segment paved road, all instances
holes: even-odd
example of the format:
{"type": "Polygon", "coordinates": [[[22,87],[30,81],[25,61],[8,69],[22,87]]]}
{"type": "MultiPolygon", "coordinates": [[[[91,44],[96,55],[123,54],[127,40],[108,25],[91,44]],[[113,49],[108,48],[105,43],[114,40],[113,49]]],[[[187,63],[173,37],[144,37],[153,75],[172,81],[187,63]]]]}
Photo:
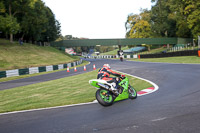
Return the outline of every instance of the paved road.
{"type": "MultiPolygon", "coordinates": [[[[0,90],[8,89],[16,87],[28,85],[37,83],[51,80],[62,78],[78,74],[84,73],[90,71],[94,70],[93,69],[93,65],[95,64],[96,68],[102,67],[103,63],[102,65],[101,60],[96,61],[98,60],[86,59],[89,61],[91,61],[92,62],[88,65],[86,65],[87,71],[83,71],[84,69],[83,67],[79,67],[77,68],[77,72],[74,72],[74,69],[70,70],[70,72],[66,72],[66,70],[52,73],[42,75],[20,79],[4,82],[0,82],[0,90]]],[[[105,61],[103,61],[109,63],[109,60],[105,61]]],[[[113,63],[117,63],[115,62],[113,61],[113,63]]]]}
{"type": "MultiPolygon", "coordinates": [[[[159,86],[159,90],[151,94],[139,97],[135,100],[127,100],[115,103],[110,107],[103,107],[98,104],[94,104],[71,107],[46,110],[5,115],[0,115],[0,132],[3,133],[73,133],[103,133],[107,132],[112,133],[134,133],[132,132],[141,133],[199,133],[200,129],[200,81],[200,65],[173,64],[151,63],[130,62],[126,61],[122,63],[118,61],[109,61],[111,65],[114,69],[145,78],[154,82],[159,86]]],[[[100,65],[109,60],[100,60],[100,62],[94,62],[99,65],[100,65]]]]}

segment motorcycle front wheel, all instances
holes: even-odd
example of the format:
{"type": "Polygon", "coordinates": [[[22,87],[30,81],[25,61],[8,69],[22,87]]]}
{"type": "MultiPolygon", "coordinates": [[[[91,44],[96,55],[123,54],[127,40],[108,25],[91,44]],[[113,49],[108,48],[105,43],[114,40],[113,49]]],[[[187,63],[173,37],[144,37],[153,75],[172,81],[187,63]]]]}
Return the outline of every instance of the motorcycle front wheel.
{"type": "Polygon", "coordinates": [[[128,92],[129,90],[129,98],[132,99],[136,99],[137,97],[137,93],[135,89],[131,86],[129,84],[128,92]]]}
{"type": "Polygon", "coordinates": [[[113,94],[109,94],[111,93],[107,90],[103,89],[98,89],[96,92],[96,98],[99,103],[103,106],[109,106],[113,104],[114,98],[113,94]]]}
{"type": "Polygon", "coordinates": [[[120,61],[123,62],[123,57],[120,57],[120,61]]]}

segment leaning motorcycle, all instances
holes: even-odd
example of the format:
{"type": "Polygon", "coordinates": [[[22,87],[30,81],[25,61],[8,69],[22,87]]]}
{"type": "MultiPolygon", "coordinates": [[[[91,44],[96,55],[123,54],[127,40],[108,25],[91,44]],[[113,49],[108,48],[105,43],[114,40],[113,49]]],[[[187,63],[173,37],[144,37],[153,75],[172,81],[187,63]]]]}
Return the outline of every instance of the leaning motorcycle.
{"type": "Polygon", "coordinates": [[[96,92],[96,98],[99,103],[104,106],[109,106],[113,104],[113,102],[114,102],[130,98],[131,99],[136,99],[137,97],[137,93],[135,89],[129,84],[129,80],[128,77],[120,77],[119,79],[120,81],[119,86],[120,86],[118,90],[113,91],[111,88],[111,85],[112,87],[113,83],[108,83],[107,81],[98,79],[94,79],[89,81],[89,83],[93,86],[98,89],[96,92]]]}

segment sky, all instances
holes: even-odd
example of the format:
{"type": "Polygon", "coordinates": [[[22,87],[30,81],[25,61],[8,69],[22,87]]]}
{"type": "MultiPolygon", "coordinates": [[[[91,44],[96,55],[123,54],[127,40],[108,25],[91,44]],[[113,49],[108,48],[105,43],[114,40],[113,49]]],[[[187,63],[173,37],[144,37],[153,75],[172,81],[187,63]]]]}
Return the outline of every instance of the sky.
{"type": "Polygon", "coordinates": [[[138,14],[140,13],[140,9],[146,9],[146,8],[150,10],[152,5],[151,0],[43,0],[43,1],[47,7],[48,6],[53,12],[56,18],[61,24],[61,32],[63,36],[68,35],[72,35],[73,37],[95,39],[102,39],[125,38],[126,31],[125,27],[125,23],[127,19],[127,16],[131,13],[138,14]]]}

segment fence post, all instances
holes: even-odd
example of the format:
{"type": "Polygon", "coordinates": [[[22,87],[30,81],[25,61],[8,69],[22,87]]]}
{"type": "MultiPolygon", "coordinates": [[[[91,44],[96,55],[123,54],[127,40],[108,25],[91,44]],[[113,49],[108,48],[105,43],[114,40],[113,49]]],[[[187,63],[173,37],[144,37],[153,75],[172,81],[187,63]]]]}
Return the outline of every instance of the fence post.
{"type": "Polygon", "coordinates": [[[140,59],[140,55],[138,55],[138,59],[140,59]]]}
{"type": "Polygon", "coordinates": [[[200,58],[200,50],[198,50],[198,55],[200,58]]]}
{"type": "Polygon", "coordinates": [[[198,36],[198,47],[200,51],[200,36],[198,36]]]}
{"type": "Polygon", "coordinates": [[[198,55],[200,58],[200,36],[198,36],[198,55]]]}

